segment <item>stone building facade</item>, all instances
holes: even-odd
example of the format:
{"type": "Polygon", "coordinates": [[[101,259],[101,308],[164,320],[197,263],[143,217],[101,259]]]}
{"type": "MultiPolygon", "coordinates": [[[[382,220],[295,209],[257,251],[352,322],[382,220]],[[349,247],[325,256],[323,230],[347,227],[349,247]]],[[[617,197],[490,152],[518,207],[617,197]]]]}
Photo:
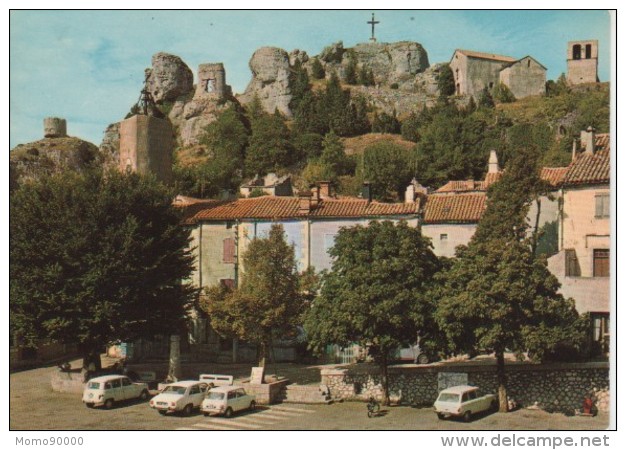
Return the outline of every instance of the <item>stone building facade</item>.
{"type": "Polygon", "coordinates": [[[500,83],[506,85],[514,94],[517,99],[532,95],[540,95],[545,93],[546,73],[547,69],[533,58],[529,56],[519,59],[508,56],[456,49],[449,63],[454,75],[456,95],[468,95],[476,98],[484,88],[491,90],[500,83]]]}
{"type": "Polygon", "coordinates": [[[136,172],[143,174],[154,174],[160,180],[166,183],[170,182],[172,178],[172,162],[173,140],[172,128],[168,120],[159,118],[149,115],[137,114],[121,122],[119,127],[120,137],[120,170],[136,172]]]}
{"type": "Polygon", "coordinates": [[[597,70],[598,62],[598,40],[588,40],[586,41],[570,41],[567,45],[567,80],[569,84],[573,85],[585,83],[593,83],[599,81],[597,70]]]}

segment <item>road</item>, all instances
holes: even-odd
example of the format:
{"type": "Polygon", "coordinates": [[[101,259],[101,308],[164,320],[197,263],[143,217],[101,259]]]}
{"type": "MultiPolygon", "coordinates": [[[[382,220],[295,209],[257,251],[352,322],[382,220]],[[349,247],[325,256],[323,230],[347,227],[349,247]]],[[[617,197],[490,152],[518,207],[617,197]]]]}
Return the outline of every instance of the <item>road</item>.
{"type": "Polygon", "coordinates": [[[89,409],[82,404],[80,395],[52,392],[50,385],[50,374],[56,368],[42,368],[10,374],[10,430],[261,430],[602,430],[610,426],[606,413],[593,418],[577,417],[567,417],[561,414],[551,414],[541,411],[523,409],[509,413],[494,413],[479,417],[469,423],[453,420],[438,420],[432,409],[403,406],[383,408],[379,417],[367,418],[365,403],[347,402],[325,405],[284,404],[261,407],[254,411],[241,413],[230,419],[218,417],[205,417],[197,412],[189,417],[175,416],[162,416],[148,406],[147,402],[132,402],[118,405],[111,410],[89,409]]]}

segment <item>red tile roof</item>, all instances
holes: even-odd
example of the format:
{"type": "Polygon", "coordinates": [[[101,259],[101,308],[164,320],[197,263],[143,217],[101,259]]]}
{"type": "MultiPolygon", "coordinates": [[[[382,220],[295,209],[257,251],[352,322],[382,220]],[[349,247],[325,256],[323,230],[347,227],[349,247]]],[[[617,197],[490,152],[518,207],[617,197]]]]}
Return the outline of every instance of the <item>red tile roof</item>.
{"type": "Polygon", "coordinates": [[[448,193],[465,192],[480,191],[484,191],[485,189],[483,181],[465,180],[452,180],[445,184],[435,191],[437,193],[448,193]]]}
{"type": "Polygon", "coordinates": [[[185,223],[189,224],[201,221],[219,221],[226,220],[263,219],[267,220],[315,217],[322,218],[351,218],[389,216],[417,215],[419,208],[419,202],[411,204],[401,203],[382,203],[355,198],[345,199],[323,199],[308,212],[300,210],[300,199],[296,197],[283,197],[263,196],[255,198],[247,198],[224,202],[216,202],[212,204],[207,204],[191,216],[186,217],[185,223]]]}
{"type": "Polygon", "coordinates": [[[573,185],[600,184],[608,184],[610,181],[610,150],[604,150],[596,151],[593,155],[585,153],[581,153],[577,155],[575,160],[571,163],[565,176],[563,182],[564,186],[573,185]]]}
{"type": "Polygon", "coordinates": [[[609,150],[610,152],[610,133],[604,133],[600,134],[596,134],[595,141],[596,149],[599,150],[609,150]]]}
{"type": "Polygon", "coordinates": [[[514,62],[518,59],[509,56],[493,54],[468,50],[457,49],[456,51],[469,57],[499,61],[504,62],[514,62]]]}
{"type": "Polygon", "coordinates": [[[568,167],[557,167],[553,168],[547,167],[541,168],[540,178],[545,181],[549,183],[553,187],[559,186],[563,180],[568,170],[568,167]]]}
{"type": "Polygon", "coordinates": [[[432,194],[427,197],[424,214],[424,224],[447,223],[473,223],[478,222],[486,206],[486,193],[480,192],[478,193],[465,193],[453,195],[442,195],[432,194]]]}

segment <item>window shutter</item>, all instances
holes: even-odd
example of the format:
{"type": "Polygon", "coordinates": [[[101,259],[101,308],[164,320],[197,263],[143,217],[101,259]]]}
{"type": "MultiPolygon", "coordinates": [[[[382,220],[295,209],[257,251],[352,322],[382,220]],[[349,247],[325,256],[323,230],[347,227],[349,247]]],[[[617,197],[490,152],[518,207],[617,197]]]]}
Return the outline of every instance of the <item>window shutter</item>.
{"type": "Polygon", "coordinates": [[[594,258],[594,277],[606,277],[610,276],[610,253],[608,249],[595,249],[593,254],[594,258]]]}
{"type": "Polygon", "coordinates": [[[223,240],[223,263],[235,263],[235,242],[234,238],[228,238],[223,240]]]}

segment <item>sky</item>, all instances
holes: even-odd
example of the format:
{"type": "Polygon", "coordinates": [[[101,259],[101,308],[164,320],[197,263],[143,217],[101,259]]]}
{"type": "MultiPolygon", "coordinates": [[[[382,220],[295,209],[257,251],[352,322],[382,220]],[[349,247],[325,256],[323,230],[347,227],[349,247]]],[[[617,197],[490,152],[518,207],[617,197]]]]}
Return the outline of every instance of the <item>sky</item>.
{"type": "Polygon", "coordinates": [[[517,57],[531,55],[548,68],[547,79],[555,79],[566,70],[566,49],[568,40],[599,39],[599,76],[602,82],[610,78],[610,17],[607,11],[456,11],[364,10],[330,11],[123,11],[10,11],[10,148],[43,138],[43,118],[51,115],[67,119],[68,133],[99,145],[108,124],[121,120],[138,98],[142,86],[145,68],[150,67],[152,54],[162,51],[180,56],[196,75],[198,64],[213,62],[224,62],[227,83],[237,92],[243,92],[251,78],[248,62],[255,50],[263,46],[275,46],[287,50],[300,49],[312,56],[320,53],[324,47],[341,40],[346,48],[368,40],[372,29],[367,23],[373,11],[380,22],[375,28],[378,42],[417,41],[427,50],[430,63],[447,62],[456,47],[517,57]]]}

